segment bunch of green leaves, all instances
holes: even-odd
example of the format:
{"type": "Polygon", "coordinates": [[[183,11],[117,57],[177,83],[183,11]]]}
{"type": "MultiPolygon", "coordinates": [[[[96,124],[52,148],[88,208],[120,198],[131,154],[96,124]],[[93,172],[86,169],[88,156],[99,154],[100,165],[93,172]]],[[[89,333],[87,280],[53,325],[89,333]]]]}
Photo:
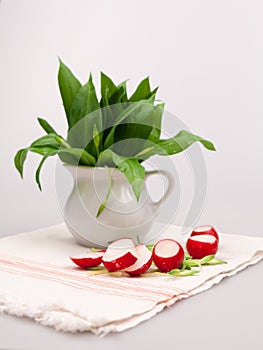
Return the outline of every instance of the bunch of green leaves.
{"type": "Polygon", "coordinates": [[[59,63],[58,82],[68,125],[67,137],[63,137],[55,131],[53,127],[43,118],[38,118],[38,122],[46,134],[36,140],[28,147],[19,150],[15,156],[15,166],[23,178],[23,166],[29,151],[43,156],[36,171],[36,181],[41,191],[40,174],[43,165],[47,158],[58,155],[63,163],[92,167],[99,166],[117,167],[124,174],[131,185],[136,198],[139,199],[144,182],[145,174],[145,169],[142,162],[154,155],[173,155],[183,151],[196,142],[200,142],[207,150],[216,150],[211,142],[189,132],[183,130],[170,139],[160,139],[161,127],[164,104],[156,102],[156,95],[158,88],[151,89],[148,77],[142,80],[132,95],[128,97],[126,81],[117,85],[105,74],[101,72],[100,81],[100,98],[98,97],[91,74],[87,82],[83,86],[67,66],[60,59],[59,63]]]}

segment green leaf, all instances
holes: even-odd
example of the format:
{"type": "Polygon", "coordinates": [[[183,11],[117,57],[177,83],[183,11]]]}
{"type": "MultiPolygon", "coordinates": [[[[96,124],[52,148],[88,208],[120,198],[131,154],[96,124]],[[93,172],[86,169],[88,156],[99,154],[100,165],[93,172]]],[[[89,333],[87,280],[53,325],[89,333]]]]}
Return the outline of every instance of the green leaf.
{"type": "Polygon", "coordinates": [[[121,103],[125,97],[126,92],[125,87],[124,85],[119,85],[117,88],[116,92],[109,98],[109,101],[110,105],[119,104],[120,104],[120,111],[124,110],[123,109],[123,106],[122,108],[121,103]]]}
{"type": "Polygon", "coordinates": [[[129,102],[136,102],[142,100],[148,99],[151,94],[150,84],[149,81],[149,77],[145,77],[147,78],[143,79],[131,97],[130,96],[129,102]]]}
{"type": "Polygon", "coordinates": [[[113,161],[121,172],[124,173],[124,174],[131,185],[134,193],[137,199],[138,200],[139,200],[140,194],[144,184],[145,172],[145,168],[141,165],[137,159],[131,158],[127,158],[120,156],[113,152],[112,153],[112,157],[113,161]]]}
{"type": "Polygon", "coordinates": [[[206,256],[199,260],[199,263],[202,265],[204,265],[208,263],[213,259],[214,259],[215,255],[210,255],[206,256]]]}
{"type": "Polygon", "coordinates": [[[152,252],[155,245],[156,244],[147,244],[146,247],[152,252]]]}
{"type": "Polygon", "coordinates": [[[119,101],[124,103],[128,102],[127,91],[127,82],[126,80],[124,81],[118,85],[118,89],[123,89],[124,92],[121,98],[121,101],[119,101]]]}
{"type": "Polygon", "coordinates": [[[88,83],[83,86],[79,91],[74,100],[72,106],[70,113],[71,124],[75,126],[69,130],[68,137],[69,143],[74,147],[79,148],[83,148],[85,149],[94,156],[96,156],[96,148],[93,141],[93,136],[94,124],[96,126],[98,133],[102,132],[103,125],[102,120],[102,115],[96,94],[95,88],[92,81],[92,76],[90,76],[88,83]]]}
{"type": "Polygon", "coordinates": [[[152,90],[149,96],[150,97],[154,98],[155,99],[157,92],[159,88],[160,87],[156,87],[153,91],[152,90]]]}
{"type": "MultiPolygon", "coordinates": [[[[100,108],[97,97],[94,85],[92,79],[92,75],[90,75],[90,77],[88,81],[85,85],[80,88],[74,99],[72,103],[72,108],[71,106],[70,113],[71,127],[80,121],[83,117],[88,115],[90,113],[100,108]]],[[[93,129],[93,124],[92,126],[92,131],[93,129]]],[[[101,130],[101,126],[99,129],[101,130]]]]}
{"type": "Polygon", "coordinates": [[[97,166],[100,167],[108,166],[109,167],[115,167],[115,164],[112,159],[112,151],[108,149],[106,149],[106,150],[100,153],[97,162],[97,166]]]}
{"type": "Polygon", "coordinates": [[[109,197],[111,192],[112,186],[112,180],[110,171],[107,167],[108,174],[109,184],[109,188],[105,197],[98,210],[96,217],[98,218],[101,214],[105,208],[109,197]]]}
{"type": "Polygon", "coordinates": [[[186,259],[186,268],[190,268],[191,270],[191,267],[200,267],[201,265],[198,261],[190,259],[188,259],[190,260],[186,259]]]}
{"type": "Polygon", "coordinates": [[[131,113],[121,124],[116,127],[114,138],[115,143],[114,150],[117,153],[122,155],[126,157],[133,157],[142,149],[145,142],[148,138],[152,131],[153,127],[153,119],[154,105],[149,103],[145,103],[141,105],[140,109],[135,112],[131,113]]]}
{"type": "Polygon", "coordinates": [[[40,147],[29,147],[28,150],[34,153],[36,153],[44,156],[45,155],[50,153],[54,151],[58,151],[59,150],[53,147],[46,146],[42,146],[40,147]]]}
{"type": "Polygon", "coordinates": [[[67,148],[63,149],[58,149],[58,154],[61,160],[65,162],[65,163],[79,165],[77,164],[89,166],[94,166],[96,163],[96,159],[90,154],[86,151],[82,149],[76,148],[67,148]]]}
{"type": "Polygon", "coordinates": [[[22,148],[24,149],[20,149],[16,154],[14,159],[14,163],[16,168],[20,174],[21,178],[23,178],[23,169],[24,163],[26,159],[28,151],[28,148],[22,148]]]}
{"type": "Polygon", "coordinates": [[[170,139],[165,140],[161,140],[154,144],[151,144],[147,151],[143,150],[136,155],[136,158],[144,160],[154,155],[160,155],[164,156],[177,154],[183,151],[196,142],[200,142],[203,146],[209,150],[215,150],[213,143],[202,138],[187,131],[182,130],[174,137],[170,139]]]}
{"type": "Polygon", "coordinates": [[[35,148],[47,146],[50,147],[57,149],[59,149],[61,146],[61,139],[55,134],[48,134],[34,141],[30,146],[30,147],[35,148]]]}
{"type": "Polygon", "coordinates": [[[200,272],[201,271],[195,270],[183,270],[183,271],[179,269],[174,269],[169,272],[169,275],[183,277],[192,276],[200,272]]]}
{"type": "Polygon", "coordinates": [[[48,134],[57,134],[57,133],[52,127],[45,119],[41,118],[37,118],[40,125],[46,132],[48,134]]]}
{"type": "Polygon", "coordinates": [[[60,67],[59,66],[58,78],[59,88],[67,118],[69,128],[73,127],[72,126],[70,116],[70,112],[72,105],[74,99],[78,92],[81,87],[81,85],[79,81],[73,74],[69,68],[59,59],[60,67]]]}
{"type": "MultiPolygon", "coordinates": [[[[106,96],[107,96],[107,100],[109,103],[109,100],[113,94],[117,91],[118,88],[117,87],[113,82],[105,73],[101,72],[101,94],[102,98],[106,96]]],[[[107,103],[106,105],[108,105],[107,103]]],[[[105,106],[104,104],[103,106],[105,106]]]]}
{"type": "Polygon", "coordinates": [[[41,192],[42,190],[42,189],[40,181],[40,174],[42,167],[44,163],[47,159],[48,157],[53,156],[57,154],[57,150],[56,150],[54,151],[53,151],[44,155],[37,169],[35,177],[37,183],[40,190],[41,192]]]}
{"type": "Polygon", "coordinates": [[[123,173],[131,185],[134,193],[138,201],[142,189],[144,184],[145,168],[141,165],[137,159],[131,158],[127,158],[119,155],[109,149],[107,149],[100,154],[98,161],[97,166],[117,166],[119,170],[123,173]]]}
{"type": "Polygon", "coordinates": [[[154,109],[152,115],[152,121],[153,127],[150,134],[148,138],[149,141],[155,142],[155,143],[159,141],[161,132],[162,117],[164,109],[164,104],[165,103],[154,106],[154,109]]]}
{"type": "Polygon", "coordinates": [[[115,131],[118,125],[134,113],[137,112],[139,115],[140,110],[147,104],[149,104],[149,101],[142,101],[134,103],[133,103],[128,106],[130,107],[128,107],[119,114],[106,139],[104,143],[104,149],[108,148],[115,143],[114,142],[115,131]]]}
{"type": "Polygon", "coordinates": [[[214,255],[212,255],[210,256],[204,257],[204,258],[200,260],[201,265],[212,265],[227,264],[227,262],[225,261],[214,258],[214,255]]]}
{"type": "Polygon", "coordinates": [[[93,131],[93,136],[94,144],[97,150],[99,148],[100,142],[100,136],[97,129],[96,124],[94,124],[93,131]]]}

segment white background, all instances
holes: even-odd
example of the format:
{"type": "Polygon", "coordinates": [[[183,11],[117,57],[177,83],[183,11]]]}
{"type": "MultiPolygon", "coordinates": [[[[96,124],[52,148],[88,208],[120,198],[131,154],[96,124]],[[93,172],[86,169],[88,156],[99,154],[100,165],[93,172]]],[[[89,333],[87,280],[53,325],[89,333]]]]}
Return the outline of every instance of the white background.
{"type": "Polygon", "coordinates": [[[100,70],[106,71],[117,83],[128,78],[130,91],[143,77],[150,75],[153,86],[160,86],[158,97],[166,102],[166,109],[181,119],[192,131],[213,141],[217,149],[216,153],[204,151],[208,173],[208,195],[204,211],[199,220],[199,224],[211,223],[224,232],[260,235],[262,231],[261,217],[263,206],[262,118],[263,106],[263,42],[262,1],[256,1],[151,1],[132,1],[48,0],[44,1],[22,0],[2,0],[0,7],[0,99],[1,136],[0,141],[0,168],[1,234],[7,234],[60,222],[62,218],[57,206],[54,183],[54,172],[55,160],[48,160],[42,174],[43,192],[39,192],[34,181],[34,171],[40,159],[37,155],[30,155],[25,165],[25,178],[22,182],[13,165],[13,157],[17,149],[27,146],[36,138],[41,136],[42,132],[36,121],[37,116],[45,117],[56,129],[65,135],[66,127],[65,118],[57,85],[58,55],[62,58],[84,84],[91,70],[97,85],[100,70]]]}
{"type": "MultiPolygon", "coordinates": [[[[85,82],[91,70],[97,84],[100,69],[110,75],[117,82],[130,78],[129,86],[131,90],[143,77],[150,75],[153,86],[160,85],[159,98],[165,101],[167,110],[178,116],[192,131],[214,141],[218,152],[204,152],[208,174],[208,194],[206,204],[198,224],[209,223],[215,225],[220,231],[262,236],[263,182],[262,142],[263,120],[263,2],[254,0],[188,1],[108,0],[2,0],[0,6],[0,173],[0,204],[1,236],[60,222],[62,217],[57,205],[54,178],[55,159],[47,162],[42,174],[43,192],[39,192],[34,180],[34,171],[40,159],[35,155],[30,155],[25,167],[25,178],[22,182],[13,165],[13,158],[17,150],[28,145],[43,133],[35,120],[38,115],[44,117],[64,135],[66,128],[64,113],[57,86],[58,55],[68,64],[81,81],[85,82]]],[[[89,335],[72,336],[56,334],[53,330],[38,326],[30,321],[1,316],[1,345],[8,347],[32,348],[34,335],[34,349],[47,349],[45,341],[49,342],[49,348],[80,349],[89,346],[98,349],[108,345],[112,348],[129,344],[133,348],[140,346],[139,339],[145,339],[145,348],[160,348],[170,340],[176,347],[210,349],[215,346],[243,350],[252,345],[255,349],[262,349],[260,313],[262,291],[260,265],[235,277],[234,282],[227,280],[204,295],[196,296],[136,328],[122,334],[105,337],[104,342],[89,335]],[[56,345],[64,340],[63,346],[56,345]],[[227,304],[222,308],[222,301],[227,304]]],[[[172,210],[171,199],[166,204],[166,209],[172,210]]]]}

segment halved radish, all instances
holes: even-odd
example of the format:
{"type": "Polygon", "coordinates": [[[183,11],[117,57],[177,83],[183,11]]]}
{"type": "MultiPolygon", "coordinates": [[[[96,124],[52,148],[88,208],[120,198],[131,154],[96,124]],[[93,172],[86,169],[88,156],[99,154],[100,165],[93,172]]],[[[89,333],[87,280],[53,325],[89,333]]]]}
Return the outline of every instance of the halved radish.
{"type": "Polygon", "coordinates": [[[137,261],[137,257],[136,250],[134,244],[132,240],[128,238],[123,238],[111,243],[104,254],[102,261],[104,265],[109,272],[113,272],[125,269],[133,265],[137,261]]]}
{"type": "Polygon", "coordinates": [[[188,238],[186,245],[187,250],[190,256],[195,259],[200,259],[208,255],[215,255],[218,249],[218,241],[215,236],[208,234],[202,234],[200,235],[192,236],[188,238]]]}
{"type": "Polygon", "coordinates": [[[144,245],[143,244],[140,244],[136,245],[136,251],[138,259],[137,260],[133,265],[126,269],[124,270],[131,276],[138,276],[148,271],[152,263],[152,254],[150,250],[144,245]]]}
{"type": "Polygon", "coordinates": [[[209,225],[205,225],[203,226],[195,227],[192,232],[191,235],[192,236],[207,234],[214,236],[217,240],[219,240],[219,236],[217,232],[213,226],[209,225]]]}
{"type": "Polygon", "coordinates": [[[104,252],[89,252],[91,253],[76,255],[78,256],[71,256],[70,258],[74,263],[80,267],[85,268],[94,267],[100,265],[102,262],[102,258],[104,254],[104,252]]]}
{"type": "Polygon", "coordinates": [[[166,272],[179,268],[182,264],[184,260],[184,251],[181,245],[176,241],[172,239],[165,239],[158,241],[155,245],[153,251],[153,260],[155,264],[161,271],[166,272]]]}

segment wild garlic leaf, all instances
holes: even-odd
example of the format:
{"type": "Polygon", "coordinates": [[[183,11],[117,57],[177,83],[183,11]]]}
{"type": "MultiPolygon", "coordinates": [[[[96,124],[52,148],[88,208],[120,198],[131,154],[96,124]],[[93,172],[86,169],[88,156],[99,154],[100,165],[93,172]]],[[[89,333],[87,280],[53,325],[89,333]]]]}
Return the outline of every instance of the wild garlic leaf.
{"type": "Polygon", "coordinates": [[[115,142],[114,151],[126,157],[132,157],[136,154],[142,149],[145,142],[148,138],[152,131],[153,127],[153,119],[154,105],[150,103],[145,103],[140,106],[140,108],[129,115],[121,124],[116,127],[114,138],[115,142]]]}
{"type": "Polygon", "coordinates": [[[16,168],[20,174],[21,178],[23,178],[23,171],[24,163],[26,159],[28,151],[28,148],[24,148],[17,151],[17,152],[14,159],[14,163],[16,168]]]}
{"type": "Polygon", "coordinates": [[[85,85],[80,88],[73,101],[72,104],[69,115],[71,123],[71,128],[77,123],[85,116],[86,116],[90,113],[100,108],[97,97],[94,85],[92,79],[92,75],[90,75],[90,77],[88,81],[85,85]]]}
{"type": "Polygon", "coordinates": [[[72,105],[74,99],[78,92],[81,87],[81,83],[79,81],[73,74],[69,68],[59,59],[60,67],[59,66],[58,79],[59,87],[65,111],[67,118],[69,128],[71,128],[72,127],[70,117],[70,112],[72,105]]]}
{"type": "Polygon", "coordinates": [[[210,150],[215,150],[213,143],[200,137],[189,132],[184,130],[182,130],[176,135],[172,138],[164,140],[160,140],[155,143],[146,143],[146,145],[150,149],[146,152],[143,150],[136,155],[136,158],[144,160],[154,155],[159,155],[163,156],[172,155],[182,152],[196,142],[200,142],[204,147],[210,150]]]}
{"type": "Polygon", "coordinates": [[[41,146],[39,147],[30,147],[27,149],[31,152],[39,154],[44,156],[45,155],[50,153],[56,150],[57,151],[58,149],[53,147],[47,146],[41,146]]]}
{"type": "Polygon", "coordinates": [[[70,117],[73,127],[69,130],[68,135],[68,140],[71,146],[75,148],[82,148],[95,157],[97,156],[97,152],[93,140],[93,130],[95,124],[98,133],[101,133],[103,129],[103,122],[102,115],[96,93],[94,85],[92,80],[92,76],[90,76],[88,83],[83,86],[79,91],[73,102],[72,107],[70,113],[70,117]]]}
{"type": "Polygon", "coordinates": [[[114,124],[110,130],[108,135],[104,143],[103,149],[109,148],[110,146],[114,144],[114,141],[115,131],[118,125],[124,121],[126,119],[132,114],[136,112],[140,113],[139,112],[145,104],[149,103],[149,101],[142,101],[130,104],[129,105],[129,106],[118,115],[114,124]]]}
{"type": "Polygon", "coordinates": [[[189,132],[184,130],[182,130],[173,138],[166,140],[160,140],[160,142],[158,142],[158,146],[162,148],[165,154],[168,155],[175,154],[183,151],[190,146],[195,142],[199,142],[206,148],[210,150],[215,150],[213,143],[189,132]]]}
{"type": "Polygon", "coordinates": [[[128,102],[127,91],[127,80],[124,81],[118,85],[118,88],[122,88],[124,92],[124,93],[121,99],[121,102],[126,103],[128,102]]]}
{"type": "Polygon", "coordinates": [[[105,149],[107,150],[102,151],[99,156],[97,162],[96,166],[101,167],[107,166],[110,167],[114,167],[116,166],[112,159],[112,151],[109,149],[105,149]]]}
{"type": "MultiPolygon", "coordinates": [[[[102,98],[107,95],[107,97],[108,103],[112,95],[117,91],[117,87],[113,82],[105,73],[101,72],[101,94],[102,98]]],[[[103,107],[107,105],[109,104],[104,104],[103,107]]]]}
{"type": "Polygon", "coordinates": [[[56,155],[58,151],[56,150],[54,150],[44,155],[36,171],[36,173],[35,178],[37,183],[40,190],[41,191],[42,191],[42,187],[40,181],[40,174],[42,167],[44,163],[47,159],[48,157],[56,155]]]}
{"type": "Polygon", "coordinates": [[[44,130],[44,132],[45,130],[47,134],[57,134],[57,133],[49,123],[44,119],[39,117],[40,118],[37,118],[38,121],[40,125],[44,130]]]}
{"type": "Polygon", "coordinates": [[[160,87],[156,87],[155,89],[151,91],[149,97],[151,97],[155,99],[157,92],[159,88],[160,87]]]}
{"type": "Polygon", "coordinates": [[[148,138],[149,141],[155,142],[155,143],[159,141],[160,137],[161,131],[162,118],[164,109],[164,103],[154,106],[154,109],[152,115],[152,121],[153,127],[150,134],[148,138]]]}
{"type": "Polygon", "coordinates": [[[30,146],[30,147],[34,148],[46,146],[56,148],[54,149],[58,149],[61,147],[61,143],[59,138],[58,138],[56,134],[48,134],[34,141],[30,146]]]}
{"type": "Polygon", "coordinates": [[[151,93],[150,85],[149,81],[149,77],[146,77],[146,78],[142,80],[131,97],[130,96],[129,102],[136,102],[142,100],[148,99],[151,93]]]}
{"type": "Polygon", "coordinates": [[[145,168],[141,165],[137,159],[133,158],[127,158],[120,156],[113,152],[112,153],[112,157],[113,161],[121,172],[124,173],[124,174],[131,185],[137,200],[139,200],[140,195],[144,184],[145,172],[145,168]]]}
{"type": "Polygon", "coordinates": [[[78,148],[67,148],[63,149],[58,149],[58,154],[61,160],[66,163],[77,165],[95,166],[96,162],[96,159],[90,154],[86,151],[82,149],[78,148]]]}
{"type": "Polygon", "coordinates": [[[98,210],[96,217],[98,218],[105,208],[107,204],[112,188],[112,180],[111,173],[109,169],[109,168],[105,167],[107,168],[109,184],[109,187],[106,195],[98,210]]]}

